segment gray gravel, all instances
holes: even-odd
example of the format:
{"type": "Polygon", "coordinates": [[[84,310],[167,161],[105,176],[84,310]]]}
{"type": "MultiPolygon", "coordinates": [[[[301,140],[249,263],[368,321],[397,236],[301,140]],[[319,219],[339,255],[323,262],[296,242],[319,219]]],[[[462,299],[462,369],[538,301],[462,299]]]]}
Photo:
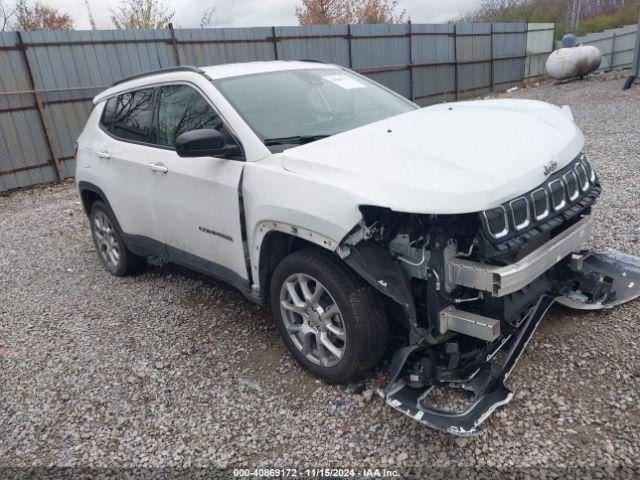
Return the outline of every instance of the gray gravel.
{"type": "MultiPolygon", "coordinates": [[[[606,312],[579,314],[557,307],[544,322],[511,377],[509,385],[517,395],[486,422],[484,436],[462,439],[428,429],[388,408],[371,392],[384,374],[384,366],[369,376],[363,386],[328,387],[305,372],[287,355],[267,311],[249,302],[230,287],[171,265],[151,265],[142,276],[122,279],[111,277],[101,269],[73,184],[66,183],[0,196],[0,467],[68,466],[90,468],[148,467],[307,466],[393,466],[430,468],[446,477],[456,467],[486,468],[498,472],[531,476],[628,476],[640,473],[640,301],[606,312]]],[[[592,245],[600,249],[614,247],[640,256],[640,137],[640,86],[622,93],[622,76],[612,76],[558,86],[547,84],[503,96],[540,99],[570,106],[587,139],[587,152],[606,188],[596,208],[598,220],[592,245]]]]}

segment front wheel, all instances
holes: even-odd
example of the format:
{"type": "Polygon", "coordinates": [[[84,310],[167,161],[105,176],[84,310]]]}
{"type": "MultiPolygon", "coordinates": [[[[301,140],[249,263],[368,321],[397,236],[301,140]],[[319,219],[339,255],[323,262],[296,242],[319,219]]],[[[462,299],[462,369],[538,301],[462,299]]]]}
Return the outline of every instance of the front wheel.
{"type": "Polygon", "coordinates": [[[342,383],[356,379],[375,366],[384,350],[387,340],[387,325],[384,306],[372,289],[336,258],[314,249],[296,251],[283,260],[277,267],[272,277],[270,298],[273,315],[276,320],[278,330],[290,352],[303,367],[330,383],[342,383]]]}

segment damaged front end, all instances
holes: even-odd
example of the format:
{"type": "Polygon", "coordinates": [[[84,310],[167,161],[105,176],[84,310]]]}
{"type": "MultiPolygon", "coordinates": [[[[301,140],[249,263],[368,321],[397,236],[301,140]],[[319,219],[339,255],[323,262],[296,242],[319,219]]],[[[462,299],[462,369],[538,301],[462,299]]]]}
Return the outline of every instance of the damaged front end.
{"type": "Polygon", "coordinates": [[[362,207],[363,220],[340,245],[337,252],[352,268],[387,298],[392,312],[404,328],[403,345],[394,352],[388,384],[380,392],[390,406],[426,425],[459,435],[473,435],[483,421],[499,406],[507,403],[513,396],[505,382],[545,314],[554,302],[578,309],[608,308],[640,296],[640,260],[615,252],[604,255],[578,249],[592,233],[591,207],[600,192],[599,182],[585,157],[581,155],[534,190],[488,211],[459,215],[429,215],[400,213],[377,207],[362,207]],[[447,389],[455,393],[466,392],[469,397],[462,408],[457,409],[437,404],[442,391],[447,389]]]}

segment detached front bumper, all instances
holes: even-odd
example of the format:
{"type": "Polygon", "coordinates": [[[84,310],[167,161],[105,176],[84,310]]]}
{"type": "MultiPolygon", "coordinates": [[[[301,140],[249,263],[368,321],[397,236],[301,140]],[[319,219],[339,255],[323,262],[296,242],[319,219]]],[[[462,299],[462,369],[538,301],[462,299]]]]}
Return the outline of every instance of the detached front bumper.
{"type": "MultiPolygon", "coordinates": [[[[492,352],[468,379],[447,385],[452,388],[456,388],[472,392],[473,398],[465,410],[457,412],[449,412],[430,407],[425,404],[434,386],[429,386],[421,389],[409,387],[403,379],[393,383],[383,395],[390,406],[399,411],[430,427],[438,429],[460,436],[467,436],[475,434],[478,427],[496,408],[509,402],[514,393],[506,387],[505,382],[545,314],[554,301],[555,297],[544,295],[529,314],[516,336],[509,352],[500,365],[492,364],[491,359],[496,352],[492,352]]],[[[501,345],[510,339],[506,338],[501,345]]]]}
{"type": "Polygon", "coordinates": [[[507,332],[499,332],[500,321],[450,307],[441,312],[441,332],[450,330],[491,342],[492,349],[467,378],[449,378],[445,381],[439,380],[411,383],[410,367],[421,364],[421,356],[428,355],[428,349],[420,350],[417,345],[403,348],[397,352],[392,364],[392,376],[386,388],[380,392],[390,406],[424,424],[457,435],[473,435],[484,420],[499,406],[509,402],[514,394],[506,387],[505,382],[549,308],[555,302],[577,309],[599,309],[621,304],[640,296],[640,259],[616,252],[610,252],[606,255],[576,250],[588,237],[594,225],[591,217],[587,216],[517,262],[506,266],[494,266],[453,257],[445,260],[445,287],[463,286],[483,291],[494,297],[501,297],[518,291],[545,274],[551,278],[553,287],[540,297],[524,318],[515,328],[508,326],[507,332]],[[471,392],[473,396],[466,408],[460,411],[444,411],[428,405],[427,400],[435,387],[446,387],[471,392]],[[508,344],[509,348],[501,363],[495,363],[496,353],[508,344]]]}

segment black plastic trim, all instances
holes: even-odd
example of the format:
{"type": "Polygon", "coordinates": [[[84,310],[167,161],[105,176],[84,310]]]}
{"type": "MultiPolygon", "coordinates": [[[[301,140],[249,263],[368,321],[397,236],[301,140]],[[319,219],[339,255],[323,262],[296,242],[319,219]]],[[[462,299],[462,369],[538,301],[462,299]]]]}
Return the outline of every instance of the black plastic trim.
{"type": "Polygon", "coordinates": [[[127,248],[137,255],[144,256],[157,256],[168,260],[169,261],[223,281],[242,291],[244,293],[250,292],[250,282],[228,268],[216,263],[189,253],[148,237],[139,235],[134,235],[123,233],[124,240],[127,248]]]}
{"type": "Polygon", "coordinates": [[[110,205],[106,196],[102,190],[99,187],[92,183],[84,181],[80,181],[78,184],[78,188],[85,213],[88,217],[90,212],[88,206],[84,204],[84,200],[82,197],[82,192],[89,191],[98,195],[105,204],[111,209],[110,205]]]}
{"type": "Polygon", "coordinates": [[[343,258],[344,262],[374,288],[401,306],[406,316],[407,325],[410,336],[410,344],[415,343],[422,335],[418,332],[417,315],[414,297],[408,278],[396,260],[389,254],[388,250],[368,239],[350,248],[350,253],[343,258]]]}
{"type": "Polygon", "coordinates": [[[128,249],[133,253],[140,256],[147,257],[153,256],[162,258],[166,260],[169,260],[168,252],[166,246],[163,242],[158,241],[145,236],[129,234],[123,233],[123,239],[128,249]]]}

